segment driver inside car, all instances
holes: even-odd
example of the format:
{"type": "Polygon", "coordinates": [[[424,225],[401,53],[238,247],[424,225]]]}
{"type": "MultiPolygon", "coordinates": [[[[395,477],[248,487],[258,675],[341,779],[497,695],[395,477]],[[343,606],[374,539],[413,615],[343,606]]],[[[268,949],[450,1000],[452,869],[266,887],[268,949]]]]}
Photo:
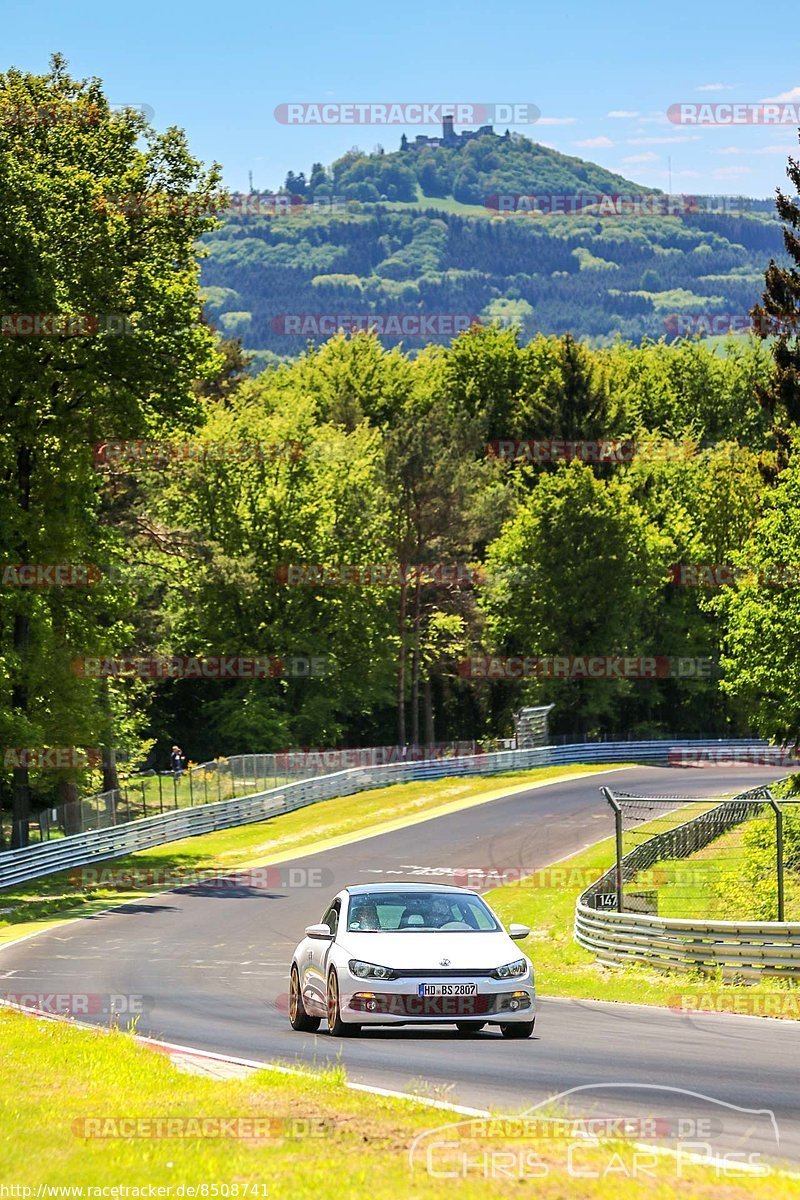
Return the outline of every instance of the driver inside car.
{"type": "Polygon", "coordinates": [[[440,928],[453,920],[452,914],[449,907],[444,901],[438,900],[434,900],[429,905],[429,917],[428,924],[434,928],[440,928]]]}
{"type": "Polygon", "coordinates": [[[380,929],[380,923],[375,903],[370,902],[362,902],[352,913],[347,927],[352,931],[375,931],[380,929]]]}

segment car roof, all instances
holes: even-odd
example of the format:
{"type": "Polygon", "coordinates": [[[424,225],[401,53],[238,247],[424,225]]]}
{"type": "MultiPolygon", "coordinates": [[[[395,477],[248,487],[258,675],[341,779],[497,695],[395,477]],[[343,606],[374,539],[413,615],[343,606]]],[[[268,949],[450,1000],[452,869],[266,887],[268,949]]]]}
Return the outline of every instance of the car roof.
{"type": "Polygon", "coordinates": [[[434,892],[445,892],[459,894],[476,895],[471,889],[450,885],[431,883],[432,884],[407,883],[402,880],[395,883],[385,883],[350,885],[342,890],[352,896],[356,896],[371,893],[395,893],[399,891],[427,893],[434,892]]]}

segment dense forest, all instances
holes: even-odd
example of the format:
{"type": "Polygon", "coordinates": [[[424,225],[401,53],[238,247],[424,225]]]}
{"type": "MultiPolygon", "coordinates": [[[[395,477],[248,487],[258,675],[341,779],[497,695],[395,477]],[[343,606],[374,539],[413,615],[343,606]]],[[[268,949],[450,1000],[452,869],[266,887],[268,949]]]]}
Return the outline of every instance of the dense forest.
{"type": "MultiPolygon", "coordinates": [[[[554,702],[553,730],[578,737],[634,733],[726,734],[751,729],[752,715],[719,687],[725,631],[714,613],[718,586],[682,586],[675,564],[726,564],[756,532],[768,497],[763,478],[776,459],[757,392],[769,379],[769,353],[753,344],[718,358],[696,342],[591,350],[568,338],[537,338],[523,347],[514,331],[495,328],[464,333],[448,348],[432,347],[412,359],[368,334],[340,335],[295,362],[249,378],[235,343],[200,394],[196,420],[158,438],[87,445],[70,469],[81,505],[95,505],[101,522],[90,538],[78,522],[41,531],[36,559],[98,563],[90,588],[50,589],[31,597],[35,641],[45,656],[64,640],[65,609],[74,620],[82,654],[107,657],[106,678],[72,678],[68,690],[84,698],[99,688],[118,714],[118,751],[135,756],[153,739],[178,739],[194,758],[299,745],[373,744],[509,736],[513,712],[522,702],[554,702]],[[475,678],[465,664],[484,656],[651,656],[670,665],[653,678],[475,678]],[[221,654],[321,661],[320,673],[226,680],[149,677],[119,659],[221,654]]],[[[88,700],[72,712],[73,739],[95,744],[98,711],[88,700]]]]}
{"type": "Polygon", "coordinates": [[[240,197],[219,228],[207,235],[202,277],[210,319],[230,336],[240,337],[258,366],[297,354],[350,318],[375,316],[383,344],[417,350],[431,341],[450,342],[453,333],[446,320],[416,329],[411,321],[394,329],[386,316],[458,314],[474,322],[515,324],[526,341],[538,333],[566,334],[603,346],[616,340],[722,334],[747,327],[747,313],[758,298],[766,259],[783,259],[783,247],[773,202],[720,197],[664,197],[580,159],[568,157],[519,136],[507,138],[485,135],[455,147],[412,145],[402,152],[366,154],[353,149],[328,170],[317,162],[307,177],[290,173],[284,187],[294,202],[275,213],[255,197],[240,197]],[[611,208],[603,207],[602,196],[616,198],[611,208]]]}

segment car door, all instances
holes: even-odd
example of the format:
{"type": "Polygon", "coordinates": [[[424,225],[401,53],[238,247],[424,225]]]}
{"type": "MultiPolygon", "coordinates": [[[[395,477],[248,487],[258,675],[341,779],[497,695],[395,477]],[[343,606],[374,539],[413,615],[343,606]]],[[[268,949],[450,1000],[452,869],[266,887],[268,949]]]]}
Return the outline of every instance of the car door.
{"type": "MultiPolygon", "coordinates": [[[[324,1016],[327,1010],[327,964],[333,941],[314,939],[306,939],[307,947],[304,968],[303,993],[306,1010],[309,1014],[324,1016]]],[[[320,923],[327,925],[335,940],[341,909],[341,901],[337,898],[330,905],[320,923]]]]}

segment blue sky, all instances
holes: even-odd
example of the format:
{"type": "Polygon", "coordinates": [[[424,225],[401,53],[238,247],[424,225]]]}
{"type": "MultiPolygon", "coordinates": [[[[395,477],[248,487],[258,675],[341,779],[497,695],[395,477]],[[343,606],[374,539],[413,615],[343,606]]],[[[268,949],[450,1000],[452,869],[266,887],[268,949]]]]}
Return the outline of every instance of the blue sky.
{"type": "MultiPolygon", "coordinates": [[[[499,102],[536,104],[542,120],[517,130],[567,153],[591,159],[644,185],[669,188],[669,158],[673,192],[769,195],[785,183],[786,156],[798,152],[798,128],[753,126],[693,128],[670,123],[665,110],[673,103],[755,102],[779,97],[800,104],[800,68],[797,64],[796,2],[777,0],[769,6],[743,0],[688,6],[620,0],[614,6],[579,0],[564,4],[517,0],[491,6],[471,0],[407,0],[405,5],[258,2],[247,0],[212,5],[203,0],[140,0],[128,5],[84,0],[40,0],[29,9],[0,0],[3,32],[2,64],[43,71],[52,50],[65,52],[75,75],[100,75],[112,102],[151,106],[157,128],[176,123],[186,129],[195,154],[222,162],[227,186],[246,190],[251,169],[256,187],[265,190],[282,183],[288,169],[308,171],[313,160],[328,163],[352,146],[397,148],[403,127],[282,125],[273,116],[277,104],[292,102],[499,102]]],[[[434,127],[416,127],[408,133],[437,132],[434,127]]]]}

